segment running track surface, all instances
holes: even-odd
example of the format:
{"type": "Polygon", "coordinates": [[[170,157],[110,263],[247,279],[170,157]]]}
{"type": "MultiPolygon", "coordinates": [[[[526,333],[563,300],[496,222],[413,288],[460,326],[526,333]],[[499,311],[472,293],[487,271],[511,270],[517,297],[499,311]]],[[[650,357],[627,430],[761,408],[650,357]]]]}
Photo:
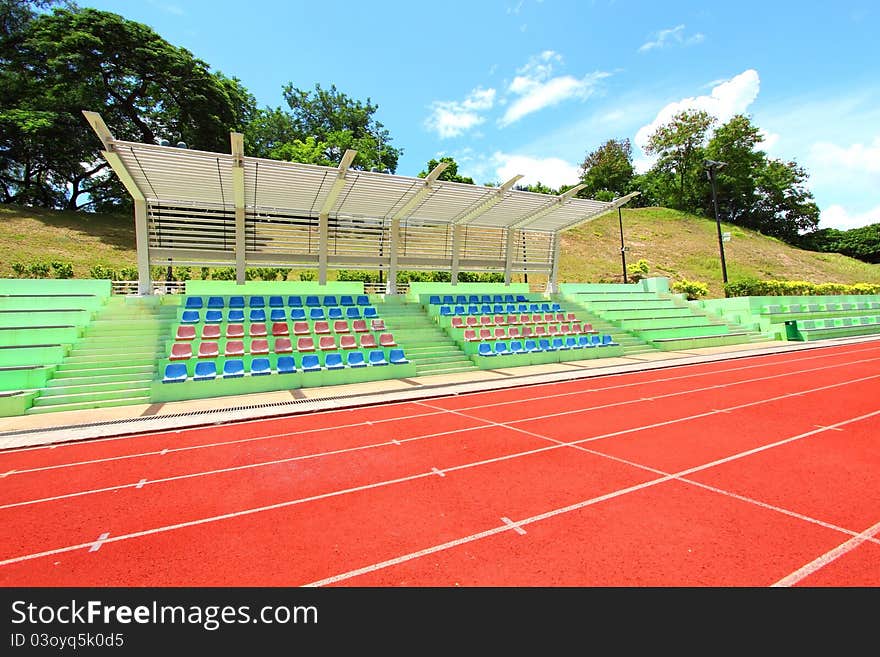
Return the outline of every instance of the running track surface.
{"type": "Polygon", "coordinates": [[[0,452],[0,586],[879,586],[880,572],[880,341],[840,346],[401,403],[0,452]]]}

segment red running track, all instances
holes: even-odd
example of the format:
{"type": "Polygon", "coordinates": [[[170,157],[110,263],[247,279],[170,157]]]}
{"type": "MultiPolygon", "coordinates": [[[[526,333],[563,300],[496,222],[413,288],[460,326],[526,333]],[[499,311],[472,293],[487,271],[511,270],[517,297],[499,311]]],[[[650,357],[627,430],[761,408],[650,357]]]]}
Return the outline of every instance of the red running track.
{"type": "Polygon", "coordinates": [[[0,586],[879,586],[880,577],[880,341],[839,346],[402,403],[0,452],[0,586]]]}

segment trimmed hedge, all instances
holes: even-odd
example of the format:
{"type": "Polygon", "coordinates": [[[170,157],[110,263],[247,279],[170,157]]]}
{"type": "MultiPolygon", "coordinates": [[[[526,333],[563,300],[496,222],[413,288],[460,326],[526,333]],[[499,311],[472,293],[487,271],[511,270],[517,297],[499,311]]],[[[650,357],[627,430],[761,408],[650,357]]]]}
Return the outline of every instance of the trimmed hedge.
{"type": "Polygon", "coordinates": [[[880,294],[880,284],[874,284],[860,283],[851,285],[835,283],[825,283],[819,284],[803,281],[762,280],[756,279],[742,279],[724,284],[725,297],[762,296],[807,296],[880,294]]]}

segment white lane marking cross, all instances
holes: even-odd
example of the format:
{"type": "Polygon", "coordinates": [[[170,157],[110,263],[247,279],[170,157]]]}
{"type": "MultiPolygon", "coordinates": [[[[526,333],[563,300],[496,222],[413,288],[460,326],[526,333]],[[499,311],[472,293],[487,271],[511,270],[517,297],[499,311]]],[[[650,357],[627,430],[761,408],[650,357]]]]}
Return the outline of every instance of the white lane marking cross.
{"type": "Polygon", "coordinates": [[[109,536],[109,532],[105,532],[99,536],[97,540],[93,543],[88,552],[95,552],[99,550],[102,544],[106,541],[109,536]]]}
{"type": "Polygon", "coordinates": [[[435,474],[441,477],[445,477],[445,473],[435,467],[433,467],[431,471],[435,474]]]}
{"type": "Polygon", "coordinates": [[[138,489],[140,489],[143,487],[147,480],[145,479],[141,479],[135,487],[138,489]]]}
{"type": "Polygon", "coordinates": [[[515,523],[507,517],[501,517],[501,519],[504,524],[509,526],[520,535],[525,535],[527,532],[519,524],[515,523]]]}

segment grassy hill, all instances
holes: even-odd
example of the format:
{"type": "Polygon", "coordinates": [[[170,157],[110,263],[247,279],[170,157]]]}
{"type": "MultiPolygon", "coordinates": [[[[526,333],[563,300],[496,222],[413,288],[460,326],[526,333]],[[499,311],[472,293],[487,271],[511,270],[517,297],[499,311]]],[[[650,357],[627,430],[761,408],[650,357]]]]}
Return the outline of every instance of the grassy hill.
{"type": "MultiPolygon", "coordinates": [[[[99,264],[116,269],[135,266],[133,219],[130,215],[99,215],[45,210],[0,204],[0,277],[13,277],[12,263],[57,260],[72,263],[75,277],[88,277],[91,265],[99,264]]],[[[628,264],[644,259],[649,263],[650,275],[701,281],[709,286],[711,296],[722,296],[722,279],[715,221],[663,208],[640,208],[623,210],[624,233],[628,264]]],[[[768,279],[847,283],[880,283],[880,265],[872,265],[841,255],[805,251],[747,229],[722,224],[722,230],[731,233],[731,241],[724,244],[729,281],[747,277],[768,279]]],[[[565,232],[562,237],[559,282],[622,281],[618,219],[616,211],[565,232]]],[[[540,277],[532,276],[529,282],[540,283],[540,277]]]]}

